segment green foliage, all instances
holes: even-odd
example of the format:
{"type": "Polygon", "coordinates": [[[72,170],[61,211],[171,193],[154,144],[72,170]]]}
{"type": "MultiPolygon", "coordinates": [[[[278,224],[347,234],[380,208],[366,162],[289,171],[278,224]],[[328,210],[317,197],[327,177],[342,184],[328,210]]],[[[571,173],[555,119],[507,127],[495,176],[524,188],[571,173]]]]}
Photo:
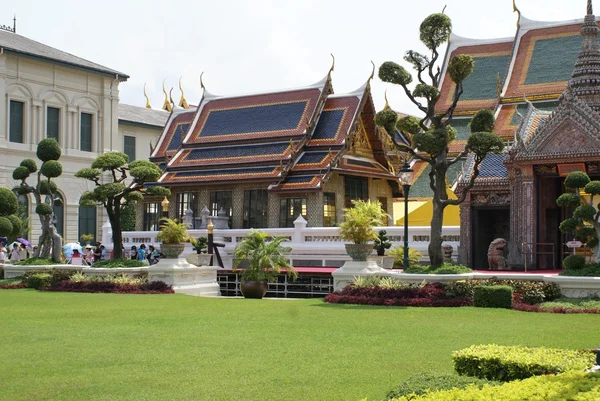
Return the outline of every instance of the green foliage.
{"type": "Polygon", "coordinates": [[[128,156],[121,152],[106,152],[95,159],[92,165],[92,169],[99,169],[103,171],[107,171],[117,169],[123,167],[127,164],[128,160],[128,156]]]}
{"type": "Polygon", "coordinates": [[[483,400],[506,401],[537,400],[565,400],[594,401],[600,399],[600,374],[588,374],[581,372],[569,372],[562,375],[534,377],[521,381],[517,381],[498,386],[485,386],[480,389],[476,387],[468,387],[464,389],[456,389],[430,393],[417,397],[406,397],[395,399],[395,401],[468,401],[483,400]]]}
{"type": "Polygon", "coordinates": [[[192,245],[194,252],[195,250],[198,254],[202,254],[207,253],[208,249],[208,241],[207,237],[200,237],[197,239],[190,237],[190,241],[192,245]]]}
{"type": "Polygon", "coordinates": [[[455,369],[458,374],[500,381],[506,381],[519,380],[534,376],[549,374],[555,374],[578,370],[582,371],[593,366],[594,354],[589,352],[567,350],[541,347],[537,348],[514,346],[504,346],[493,344],[489,345],[476,345],[453,353],[453,360],[455,369]]]}
{"type": "Polygon", "coordinates": [[[40,215],[50,215],[53,213],[53,209],[52,208],[49,204],[45,203],[41,203],[36,206],[35,212],[40,215]]]}
{"type": "Polygon", "coordinates": [[[102,170],[97,168],[83,168],[81,169],[75,173],[75,177],[80,178],[91,180],[99,179],[102,173],[102,170]]]}
{"type": "Polygon", "coordinates": [[[162,197],[167,196],[167,197],[171,195],[171,191],[167,188],[160,186],[152,186],[146,190],[146,194],[150,196],[158,196],[162,197]]]}
{"type": "Polygon", "coordinates": [[[0,216],[6,216],[16,214],[18,210],[18,201],[17,197],[14,192],[7,188],[0,188],[0,216]]]}
{"type": "Polygon", "coordinates": [[[134,231],[136,227],[136,201],[126,201],[121,207],[121,229],[124,231],[134,231]]]}
{"type": "Polygon", "coordinates": [[[570,311],[600,310],[600,298],[561,298],[554,301],[541,303],[542,304],[538,305],[544,309],[551,310],[557,308],[559,308],[570,311]]]}
{"type": "Polygon", "coordinates": [[[430,85],[420,83],[416,85],[413,91],[413,95],[415,98],[419,98],[434,99],[438,97],[439,93],[438,89],[430,85]]]}
{"type": "Polygon", "coordinates": [[[429,50],[434,50],[447,41],[452,29],[452,24],[450,18],[446,15],[442,13],[437,13],[427,16],[420,26],[420,40],[429,50]]]}
{"type": "Polygon", "coordinates": [[[581,199],[579,195],[571,192],[561,194],[557,199],[556,202],[559,207],[577,207],[582,204],[581,203],[581,199]]]}
{"type": "Polygon", "coordinates": [[[448,295],[452,297],[471,298],[474,296],[474,288],[480,286],[486,286],[501,285],[510,286],[515,294],[519,294],[522,301],[527,304],[536,304],[541,302],[554,300],[561,296],[560,287],[555,284],[541,281],[511,280],[504,280],[492,279],[490,280],[465,280],[450,282],[446,284],[446,291],[448,295]]]}
{"type": "Polygon", "coordinates": [[[579,188],[583,188],[590,182],[590,178],[585,172],[577,171],[578,172],[573,172],[569,174],[566,178],[564,182],[565,187],[572,189],[579,188]]]}
{"type": "Polygon", "coordinates": [[[38,158],[43,162],[52,161],[56,161],[60,159],[61,155],[61,150],[60,146],[56,140],[52,138],[46,138],[38,143],[36,154],[38,158]]]}
{"type": "Polygon", "coordinates": [[[94,240],[95,236],[95,235],[90,233],[88,234],[83,234],[80,236],[80,240],[82,244],[87,244],[91,243],[94,240]]]}
{"type": "Polygon", "coordinates": [[[52,275],[48,273],[38,273],[32,275],[27,278],[27,288],[30,288],[38,290],[42,287],[47,287],[51,285],[51,281],[52,275]]]}
{"type": "Polygon", "coordinates": [[[588,239],[590,239],[596,235],[596,232],[594,228],[589,226],[584,226],[577,229],[576,233],[576,237],[577,239],[586,243],[588,242],[588,239]]]}
{"type": "MultiPolygon", "coordinates": [[[[403,268],[404,258],[404,246],[398,246],[393,248],[388,251],[388,256],[394,256],[394,268],[403,268]]],[[[409,266],[418,265],[419,261],[423,256],[420,252],[413,248],[408,248],[408,254],[409,266]]]]}
{"type": "Polygon", "coordinates": [[[183,223],[178,223],[176,219],[162,218],[160,221],[160,231],[155,238],[165,244],[180,244],[188,240],[189,236],[186,225],[183,223]]]}
{"type": "Polygon", "coordinates": [[[415,70],[420,71],[424,71],[430,62],[428,57],[418,52],[410,50],[405,53],[404,60],[412,65],[415,70]]]}
{"type": "Polygon", "coordinates": [[[385,128],[386,132],[390,135],[394,135],[394,130],[398,115],[390,108],[385,108],[376,114],[375,121],[377,125],[385,128]]]}
{"type": "Polygon", "coordinates": [[[13,171],[12,178],[15,180],[20,181],[24,180],[30,176],[30,172],[28,168],[23,166],[19,166],[13,171]]]}
{"type": "Polygon", "coordinates": [[[145,160],[137,160],[129,164],[129,168],[131,176],[137,179],[146,182],[152,182],[158,180],[163,173],[161,169],[155,164],[145,160]]]}
{"type": "Polygon", "coordinates": [[[374,241],[374,248],[379,256],[384,256],[385,254],[386,249],[387,249],[391,248],[392,244],[389,240],[386,230],[380,230],[377,236],[374,241]]]}
{"type": "Polygon", "coordinates": [[[456,135],[456,130],[450,126],[446,126],[445,128],[433,129],[424,132],[420,132],[413,135],[413,145],[421,151],[423,151],[433,156],[440,154],[446,149],[451,141],[455,139],[456,135]]]}
{"type": "Polygon", "coordinates": [[[20,166],[25,167],[27,168],[30,173],[34,173],[36,172],[38,168],[36,162],[32,159],[23,159],[25,160],[21,161],[20,166]]]}
{"type": "Polygon", "coordinates": [[[105,202],[114,197],[122,193],[125,189],[125,184],[118,182],[112,182],[100,185],[95,188],[93,192],[96,200],[101,202],[105,202]]]}
{"type": "Polygon", "coordinates": [[[51,265],[58,264],[60,264],[55,262],[50,258],[30,258],[17,262],[13,263],[16,265],[37,266],[51,265]]]}
{"type": "Polygon", "coordinates": [[[382,64],[379,69],[378,76],[382,81],[403,86],[409,85],[412,81],[412,76],[405,68],[398,64],[394,62],[389,61],[382,64]]]}
{"type": "Polygon", "coordinates": [[[472,56],[465,54],[460,54],[453,57],[451,61],[449,62],[447,70],[453,82],[459,83],[463,81],[473,72],[474,68],[474,60],[472,56]]]}
{"type": "MultiPolygon", "coordinates": [[[[600,263],[592,263],[586,265],[582,268],[568,269],[564,269],[559,275],[563,276],[582,277],[600,277],[600,263]]],[[[564,260],[563,263],[564,265],[564,260]]]]}
{"type": "Polygon", "coordinates": [[[579,218],[584,220],[588,220],[593,218],[596,213],[596,209],[591,205],[583,205],[576,208],[573,215],[575,218],[579,218]]]}
{"type": "Polygon", "coordinates": [[[92,267],[97,268],[130,268],[143,267],[147,265],[143,262],[139,261],[130,259],[123,258],[121,259],[117,259],[103,260],[95,262],[92,267]]]}
{"type": "Polygon", "coordinates": [[[467,266],[454,264],[446,262],[439,266],[435,267],[430,265],[425,266],[416,264],[412,265],[404,271],[404,273],[413,274],[462,274],[471,273],[474,271],[467,266]]]}
{"type": "Polygon", "coordinates": [[[474,294],[473,301],[475,307],[492,308],[501,308],[512,309],[512,288],[509,286],[493,285],[491,286],[478,286],[474,288],[474,294]]]}
{"type": "Polygon", "coordinates": [[[132,202],[143,201],[144,197],[142,193],[138,191],[132,191],[134,192],[129,192],[123,197],[127,200],[125,201],[132,202]]]}
{"type": "Polygon", "coordinates": [[[59,177],[62,173],[62,167],[61,163],[55,160],[50,160],[43,163],[40,170],[41,174],[49,178],[54,178],[59,177]]]}
{"type": "Polygon", "coordinates": [[[13,231],[13,227],[11,221],[6,217],[4,217],[0,216],[0,236],[5,237],[6,237],[10,236],[13,231]]]}
{"type": "Polygon", "coordinates": [[[472,119],[470,123],[470,129],[472,133],[477,132],[492,132],[495,124],[495,119],[494,115],[493,110],[489,109],[483,109],[478,111],[476,115],[472,119]]]}
{"type": "Polygon", "coordinates": [[[574,219],[567,219],[562,222],[561,222],[559,226],[559,230],[563,233],[567,233],[575,231],[577,228],[577,221],[574,219]]]}
{"type": "Polygon", "coordinates": [[[566,269],[572,270],[576,270],[584,268],[586,263],[585,258],[585,256],[581,255],[570,255],[566,257],[565,257],[563,261],[563,267],[566,269]]]}
{"type": "Polygon", "coordinates": [[[486,385],[499,385],[503,383],[466,376],[461,376],[454,374],[437,374],[421,372],[414,375],[402,382],[387,394],[388,400],[405,396],[409,399],[416,396],[424,395],[430,392],[437,391],[455,389],[463,389],[469,387],[479,389],[486,385]]]}
{"type": "Polygon", "coordinates": [[[8,236],[15,239],[20,236],[23,226],[22,220],[16,215],[12,214],[14,215],[9,215],[5,217],[11,222],[12,227],[12,231],[8,236]]]}
{"type": "Polygon", "coordinates": [[[421,132],[420,120],[413,116],[404,116],[406,117],[399,118],[396,123],[396,129],[401,132],[405,134],[409,134],[413,135],[417,133],[421,132]]]}
{"type": "Polygon", "coordinates": [[[470,151],[474,153],[482,160],[487,154],[492,153],[500,153],[504,148],[504,143],[498,136],[491,132],[473,132],[469,137],[467,141],[467,147],[470,151]]]}
{"type": "Polygon", "coordinates": [[[376,201],[375,202],[359,200],[352,200],[353,207],[344,209],[344,220],[340,225],[340,237],[345,240],[358,244],[365,244],[378,237],[373,228],[378,225],[382,225],[383,220],[389,216],[382,210],[380,202],[376,201]]]}
{"type": "Polygon", "coordinates": [[[288,240],[284,237],[275,237],[267,242],[268,234],[262,231],[256,230],[251,230],[235,248],[233,253],[234,257],[234,270],[237,270],[240,263],[247,260],[248,266],[241,271],[240,275],[241,281],[275,281],[276,275],[280,273],[282,268],[285,268],[287,275],[296,278],[297,274],[296,270],[290,265],[286,257],[291,248],[283,246],[282,243],[288,240]]]}
{"type": "Polygon", "coordinates": [[[585,185],[584,190],[587,194],[596,195],[600,194],[600,181],[594,180],[596,181],[592,181],[585,185]]]}
{"type": "Polygon", "coordinates": [[[52,195],[56,193],[58,189],[57,185],[54,181],[50,180],[44,180],[40,182],[39,192],[43,195],[52,195]]]}

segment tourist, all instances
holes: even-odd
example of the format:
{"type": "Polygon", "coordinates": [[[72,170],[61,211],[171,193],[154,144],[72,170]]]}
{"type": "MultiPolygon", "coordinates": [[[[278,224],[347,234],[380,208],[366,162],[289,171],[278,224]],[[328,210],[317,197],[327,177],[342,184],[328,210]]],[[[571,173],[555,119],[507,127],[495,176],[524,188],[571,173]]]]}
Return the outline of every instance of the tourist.
{"type": "Polygon", "coordinates": [[[84,256],[85,258],[85,262],[89,265],[91,266],[94,261],[94,251],[92,250],[92,246],[88,244],[86,247],[84,256]]]}
{"type": "Polygon", "coordinates": [[[21,250],[19,246],[15,243],[10,253],[10,261],[13,263],[20,261],[20,254],[21,250]]]}
{"type": "Polygon", "coordinates": [[[96,246],[94,252],[94,262],[101,260],[101,245],[98,241],[96,244],[96,246]]]}
{"type": "Polygon", "coordinates": [[[134,244],[131,248],[130,252],[130,256],[129,254],[131,260],[137,260],[138,255],[137,254],[137,248],[134,244]]]}
{"type": "Polygon", "coordinates": [[[106,260],[107,254],[104,245],[100,245],[100,260],[106,260]]]}
{"type": "Polygon", "coordinates": [[[159,259],[159,254],[158,252],[153,245],[151,245],[149,246],[148,257],[148,261],[150,265],[152,265],[158,263],[159,259]]]}
{"type": "Polygon", "coordinates": [[[0,246],[0,264],[4,264],[7,258],[6,249],[3,245],[1,248],[0,246]]]}
{"type": "Polygon", "coordinates": [[[70,260],[70,264],[79,266],[83,265],[83,259],[78,249],[74,249],[70,260]]]}
{"type": "Polygon", "coordinates": [[[20,247],[21,247],[21,251],[20,256],[21,260],[24,260],[29,258],[30,256],[29,252],[24,244],[21,244],[20,247]]]}
{"type": "Polygon", "coordinates": [[[141,244],[138,250],[138,255],[137,260],[141,262],[147,262],[146,257],[147,257],[147,253],[145,244],[141,244]]]}

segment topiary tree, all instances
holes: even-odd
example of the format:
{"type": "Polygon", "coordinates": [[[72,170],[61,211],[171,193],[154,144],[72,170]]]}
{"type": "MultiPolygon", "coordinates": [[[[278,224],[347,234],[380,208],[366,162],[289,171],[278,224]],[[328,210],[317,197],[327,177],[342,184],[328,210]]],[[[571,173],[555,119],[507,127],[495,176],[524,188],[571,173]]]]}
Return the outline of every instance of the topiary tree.
{"type": "Polygon", "coordinates": [[[13,191],[7,188],[0,188],[0,237],[7,237],[10,243],[21,234],[22,226],[21,219],[17,216],[18,208],[18,202],[17,197],[13,191]]]}
{"type": "Polygon", "coordinates": [[[600,195],[600,181],[591,181],[588,175],[583,172],[573,172],[566,177],[564,184],[567,192],[564,193],[557,198],[557,205],[561,207],[574,208],[572,217],[566,219],[560,224],[559,228],[562,233],[574,233],[576,239],[584,243],[595,252],[595,262],[600,262],[600,246],[598,246],[600,235],[600,204],[595,203],[594,197],[600,195]],[[582,189],[588,196],[579,196],[582,189]]]}
{"type": "Polygon", "coordinates": [[[149,195],[162,196],[170,196],[170,191],[166,188],[158,186],[153,186],[149,188],[143,188],[146,183],[157,181],[162,174],[162,170],[157,166],[149,161],[137,160],[128,164],[128,156],[121,152],[108,152],[95,159],[90,168],[84,168],[78,171],[74,176],[91,181],[96,185],[95,189],[84,193],[81,198],[80,205],[85,206],[101,205],[106,209],[113,233],[113,250],[115,259],[122,258],[122,201],[130,202],[143,200],[144,193],[149,195]]]}
{"type": "Polygon", "coordinates": [[[42,163],[38,171],[37,163],[32,159],[24,159],[13,172],[13,179],[20,181],[18,189],[19,194],[33,194],[36,206],[35,211],[39,217],[42,231],[34,257],[48,258],[51,254],[54,262],[60,262],[62,255],[62,238],[56,231],[53,221],[54,215],[52,205],[60,205],[62,201],[58,193],[58,188],[53,179],[59,177],[62,173],[62,166],[59,160],[61,156],[61,149],[57,141],[51,138],[46,138],[38,143],[36,155],[42,163]],[[28,180],[33,174],[37,175],[37,182],[29,184],[28,180]]]}
{"type": "Polygon", "coordinates": [[[411,116],[399,118],[398,114],[388,106],[376,114],[376,123],[385,129],[398,149],[409,153],[415,159],[427,162],[431,168],[429,175],[430,187],[433,192],[433,210],[430,240],[428,251],[432,266],[438,267],[443,263],[442,242],[442,226],[444,209],[450,205],[458,205],[464,201],[468,191],[473,185],[479,173],[480,164],[488,153],[500,153],[504,148],[503,142],[492,132],[494,125],[494,116],[492,110],[481,110],[473,118],[470,125],[471,132],[464,150],[455,157],[448,157],[449,146],[456,136],[456,131],[451,125],[454,111],[463,92],[463,82],[474,70],[474,59],[468,55],[457,55],[450,60],[447,69],[451,80],[456,84],[452,103],[447,109],[441,112],[435,110],[440,94],[438,90],[441,78],[441,69],[436,64],[439,57],[439,48],[448,40],[451,30],[451,19],[443,14],[432,14],[423,21],[420,27],[420,39],[430,51],[430,57],[410,49],[405,55],[404,60],[412,65],[417,73],[417,82],[412,91],[409,87],[413,81],[413,77],[405,68],[394,62],[384,62],[379,69],[379,76],[382,81],[400,86],[410,101],[416,105],[423,114],[420,120],[411,116]],[[446,187],[448,169],[466,156],[470,151],[475,157],[474,169],[469,181],[455,200],[448,199],[446,187]],[[396,142],[396,131],[402,132],[411,141],[410,145],[396,142]]]}

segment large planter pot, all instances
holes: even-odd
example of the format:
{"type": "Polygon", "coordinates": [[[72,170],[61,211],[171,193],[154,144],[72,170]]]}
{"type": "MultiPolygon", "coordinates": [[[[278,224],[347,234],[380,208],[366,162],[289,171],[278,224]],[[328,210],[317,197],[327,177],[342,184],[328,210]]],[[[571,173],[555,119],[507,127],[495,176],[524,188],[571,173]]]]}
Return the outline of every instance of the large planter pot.
{"type": "Polygon", "coordinates": [[[197,266],[209,266],[209,265],[212,255],[208,254],[202,254],[192,253],[194,254],[189,254],[185,255],[186,261],[191,264],[197,266]]]}
{"type": "Polygon", "coordinates": [[[351,257],[353,261],[366,261],[368,256],[370,256],[373,251],[373,244],[345,244],[347,254],[351,257]]]}
{"type": "Polygon", "coordinates": [[[183,253],[185,246],[185,244],[167,244],[163,243],[160,247],[161,252],[165,255],[165,258],[170,259],[176,259],[183,253]]]}
{"type": "Polygon", "coordinates": [[[243,281],[240,285],[241,291],[245,298],[258,299],[262,299],[266,293],[268,288],[268,283],[265,281],[243,281]]]}
{"type": "Polygon", "coordinates": [[[380,256],[376,255],[378,256],[369,256],[368,255],[367,260],[372,260],[376,262],[378,266],[384,269],[392,269],[394,265],[395,259],[395,257],[391,256],[380,256]]]}

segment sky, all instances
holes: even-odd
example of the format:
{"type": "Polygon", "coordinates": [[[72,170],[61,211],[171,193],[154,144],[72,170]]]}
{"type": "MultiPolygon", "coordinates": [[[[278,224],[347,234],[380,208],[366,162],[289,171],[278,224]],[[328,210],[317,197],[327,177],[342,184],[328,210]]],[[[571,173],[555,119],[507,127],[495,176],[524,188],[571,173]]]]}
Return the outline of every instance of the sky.
{"type": "MultiPolygon", "coordinates": [[[[335,93],[348,93],[362,86],[372,72],[372,60],[377,67],[385,61],[401,62],[405,52],[410,49],[426,51],[419,39],[419,25],[425,17],[446,7],[445,13],[452,19],[454,33],[460,36],[474,38],[515,37],[517,14],[513,13],[512,0],[424,0],[418,1],[396,0],[233,0],[223,1],[115,0],[92,1],[86,0],[0,0],[0,24],[12,25],[13,13],[17,18],[17,33],[59,49],[127,74],[132,78],[120,85],[120,99],[122,103],[144,106],[143,88],[145,84],[153,108],[160,108],[164,100],[162,89],[163,79],[168,92],[172,87],[174,101],[179,102],[178,80],[182,76],[182,85],[189,104],[197,104],[201,97],[199,75],[204,72],[203,82],[209,92],[220,95],[232,95],[306,86],[317,82],[327,74],[332,62],[330,54],[335,55],[335,68],[332,77],[335,93]]],[[[550,21],[583,18],[586,8],[586,0],[517,0],[517,5],[525,17],[533,20],[550,21]]],[[[383,108],[385,88],[391,106],[396,110],[408,113],[418,113],[399,89],[376,78],[372,84],[373,98],[378,109],[383,108]]],[[[600,14],[599,0],[596,13],[600,14]]]]}

